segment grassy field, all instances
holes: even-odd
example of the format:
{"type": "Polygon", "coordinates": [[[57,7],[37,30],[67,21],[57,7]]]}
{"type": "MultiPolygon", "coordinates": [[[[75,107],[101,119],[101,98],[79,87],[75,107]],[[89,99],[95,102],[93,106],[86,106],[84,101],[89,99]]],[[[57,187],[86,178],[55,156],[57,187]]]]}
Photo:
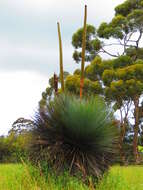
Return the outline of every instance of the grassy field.
{"type": "MultiPolygon", "coordinates": [[[[89,187],[85,186],[82,182],[74,178],[72,178],[67,175],[66,174],[57,178],[56,177],[49,174],[49,175],[46,180],[42,175],[41,176],[37,170],[33,168],[26,165],[18,164],[4,164],[0,165],[0,190],[93,190],[94,188],[92,182],[89,187]]],[[[109,173],[105,175],[102,181],[96,186],[96,190],[143,190],[143,167],[141,166],[135,166],[123,167],[115,166],[110,169],[109,173]]]]}

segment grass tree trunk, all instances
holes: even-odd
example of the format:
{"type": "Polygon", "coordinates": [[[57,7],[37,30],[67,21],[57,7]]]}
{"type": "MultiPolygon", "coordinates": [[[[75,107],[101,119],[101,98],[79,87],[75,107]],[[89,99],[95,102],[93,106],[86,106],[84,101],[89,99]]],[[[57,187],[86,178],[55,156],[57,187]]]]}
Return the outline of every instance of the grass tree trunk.
{"type": "Polygon", "coordinates": [[[134,127],[134,131],[133,146],[133,150],[134,156],[136,163],[139,163],[139,159],[138,146],[138,139],[139,125],[139,97],[137,97],[139,96],[135,97],[134,102],[135,109],[134,110],[135,123],[134,127]]]}
{"type": "Polygon", "coordinates": [[[82,97],[83,92],[84,80],[84,72],[85,58],[86,43],[86,37],[87,23],[86,25],[87,21],[87,7],[85,4],[85,8],[84,21],[83,33],[82,40],[82,56],[81,71],[80,86],[80,100],[82,97]]]}
{"type": "Polygon", "coordinates": [[[60,61],[60,74],[61,88],[62,92],[64,92],[64,83],[63,68],[63,57],[62,44],[61,33],[60,28],[60,24],[58,21],[57,25],[58,29],[59,45],[59,49],[60,61]]]}

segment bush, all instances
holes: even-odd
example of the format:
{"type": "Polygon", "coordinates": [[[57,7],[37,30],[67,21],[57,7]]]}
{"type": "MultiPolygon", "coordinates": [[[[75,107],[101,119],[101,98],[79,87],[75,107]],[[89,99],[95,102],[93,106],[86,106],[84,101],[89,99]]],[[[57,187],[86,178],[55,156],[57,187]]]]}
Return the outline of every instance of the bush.
{"type": "Polygon", "coordinates": [[[28,144],[27,140],[29,137],[29,135],[27,134],[21,134],[17,135],[13,134],[9,134],[9,135],[4,137],[0,137],[0,163],[16,163],[21,162],[21,159],[26,160],[28,157],[27,147],[26,149],[27,145],[28,147],[27,143],[28,144]]]}
{"type": "Polygon", "coordinates": [[[31,158],[34,163],[37,163],[42,161],[46,161],[50,167],[54,169],[57,173],[62,171],[63,172],[66,168],[72,174],[77,174],[80,172],[85,177],[90,175],[98,178],[102,176],[103,174],[109,167],[112,162],[113,156],[116,154],[118,141],[118,129],[113,124],[113,118],[111,110],[105,103],[103,99],[98,97],[94,98],[80,100],[74,96],[65,95],[61,95],[57,97],[52,101],[48,103],[46,109],[36,114],[34,122],[35,126],[32,131],[33,137],[31,144],[31,158]]]}

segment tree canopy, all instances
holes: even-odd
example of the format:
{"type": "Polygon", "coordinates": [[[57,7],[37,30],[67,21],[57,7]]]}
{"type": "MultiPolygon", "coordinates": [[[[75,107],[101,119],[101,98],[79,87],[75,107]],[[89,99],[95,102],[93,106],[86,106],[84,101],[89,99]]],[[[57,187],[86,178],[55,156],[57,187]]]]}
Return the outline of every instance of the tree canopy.
{"type": "MultiPolygon", "coordinates": [[[[126,0],[126,1],[116,7],[115,8],[115,15],[109,23],[105,22],[101,23],[100,26],[96,29],[95,27],[91,25],[87,25],[86,49],[86,61],[88,62],[92,61],[95,57],[97,55],[101,53],[108,54],[109,56],[116,57],[127,54],[127,53],[132,54],[132,58],[135,60],[142,56],[142,52],[141,43],[143,31],[143,1],[141,0],[126,0]],[[111,50],[111,46],[113,50],[112,52],[111,50]]],[[[75,50],[73,54],[73,58],[77,63],[81,61],[81,50],[80,52],[82,41],[82,36],[83,28],[79,28],[73,35],[72,40],[72,45],[74,46],[75,50]]]]}

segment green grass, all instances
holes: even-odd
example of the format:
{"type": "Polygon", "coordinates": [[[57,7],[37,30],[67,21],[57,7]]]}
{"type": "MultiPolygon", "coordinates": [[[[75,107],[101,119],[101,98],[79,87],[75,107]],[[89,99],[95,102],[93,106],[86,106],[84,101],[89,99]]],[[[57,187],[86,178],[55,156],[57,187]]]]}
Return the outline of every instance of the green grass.
{"type": "Polygon", "coordinates": [[[125,167],[115,166],[113,167],[112,167],[108,174],[105,175],[103,179],[99,184],[97,190],[143,190],[143,166],[131,166],[125,167]]]}
{"type": "MultiPolygon", "coordinates": [[[[0,167],[0,190],[94,190],[92,182],[88,187],[86,186],[80,181],[75,178],[70,177],[66,174],[57,178],[53,175],[49,173],[49,175],[47,175],[47,179],[46,179],[34,168],[30,166],[19,164],[1,164],[0,167]]],[[[96,187],[96,190],[143,190],[143,167],[141,166],[131,166],[125,167],[115,166],[110,169],[110,170],[98,184],[96,187]]]]}
{"type": "Polygon", "coordinates": [[[143,153],[143,146],[138,146],[139,152],[143,153]]]}

